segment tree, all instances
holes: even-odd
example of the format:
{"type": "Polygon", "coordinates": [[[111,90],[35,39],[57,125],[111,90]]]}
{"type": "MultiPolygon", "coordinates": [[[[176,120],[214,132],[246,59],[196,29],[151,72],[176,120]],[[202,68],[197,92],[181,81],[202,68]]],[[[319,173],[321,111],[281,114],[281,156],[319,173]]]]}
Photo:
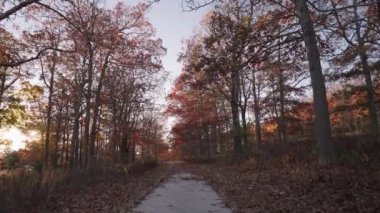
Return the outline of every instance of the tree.
{"type": "Polygon", "coordinates": [[[312,20],[306,0],[294,0],[295,6],[295,10],[299,19],[303,34],[303,38],[307,52],[307,57],[309,65],[311,81],[313,91],[313,95],[315,116],[315,137],[320,148],[319,163],[323,166],[333,164],[335,160],[334,148],[333,148],[329,115],[324,77],[322,71],[320,56],[317,44],[316,35],[314,29],[314,24],[312,20]]]}
{"type": "MultiPolygon", "coordinates": [[[[288,1],[284,2],[280,1],[271,1],[270,4],[275,5],[279,5],[287,10],[288,13],[293,12],[297,15],[302,32],[302,36],[305,44],[309,66],[312,85],[315,116],[315,136],[320,149],[320,164],[325,165],[334,164],[334,150],[332,140],[327,99],[324,78],[322,71],[321,63],[316,34],[314,28],[314,23],[311,17],[307,1],[305,0],[292,0],[293,5],[288,1]]],[[[195,9],[218,1],[208,1],[203,4],[197,4],[196,1],[186,1],[191,8],[195,9]]],[[[256,5],[257,1],[248,1],[250,6],[256,5]]],[[[235,141],[239,141],[237,136],[235,141]]],[[[236,128],[236,132],[238,132],[236,128]]]]}
{"type": "MultiPolygon", "coordinates": [[[[187,71],[186,68],[177,79],[174,87],[171,93],[168,97],[170,101],[166,113],[176,117],[180,120],[173,127],[171,131],[174,137],[174,142],[173,146],[181,147],[183,157],[188,160],[213,160],[218,154],[217,147],[225,147],[224,143],[221,139],[223,138],[222,134],[227,134],[222,128],[223,123],[227,122],[221,117],[228,116],[218,109],[218,99],[224,102],[223,96],[218,94],[217,89],[207,84],[207,75],[203,72],[193,72],[189,66],[187,71]]],[[[224,150],[218,151],[223,153],[224,150]]],[[[226,119],[229,123],[230,119],[226,119]]],[[[223,105],[222,109],[226,108],[223,105]]]]}
{"type": "MultiPolygon", "coordinates": [[[[160,39],[156,39],[153,27],[145,18],[148,6],[144,4],[139,4],[133,7],[119,3],[112,9],[107,10],[99,6],[97,1],[65,1],[54,4],[39,1],[32,7],[25,11],[32,17],[37,27],[32,31],[24,32],[23,40],[19,43],[27,48],[28,55],[34,52],[41,52],[38,56],[26,62],[27,57],[20,57],[20,51],[16,50],[11,52],[12,45],[6,44],[3,50],[8,53],[14,53],[15,60],[2,63],[9,70],[17,68],[22,64],[40,59],[41,79],[44,83],[45,95],[34,100],[29,100],[27,111],[34,120],[33,124],[26,121],[28,128],[36,128],[41,132],[44,149],[44,166],[80,168],[92,168],[108,160],[105,150],[109,149],[111,144],[115,144],[115,152],[127,160],[123,163],[130,163],[136,154],[138,144],[133,140],[135,135],[139,135],[144,130],[139,124],[145,120],[139,115],[146,111],[152,103],[147,100],[147,96],[152,93],[165,78],[160,59],[165,52],[160,39]],[[115,130],[115,140],[109,139],[107,134],[115,130]],[[125,150],[119,147],[125,145],[125,150]],[[116,91],[121,91],[116,96],[116,91]]],[[[161,143],[160,129],[156,127],[151,127],[155,130],[147,140],[149,144],[161,143]]],[[[26,85],[25,92],[37,89],[32,85],[26,85]]],[[[150,155],[154,152],[153,145],[149,145],[150,155]]],[[[10,91],[14,92],[14,88],[10,87],[10,91]]]]}
{"type": "Polygon", "coordinates": [[[329,31],[330,36],[328,42],[334,44],[334,40],[341,40],[343,48],[332,45],[333,48],[343,49],[339,52],[335,51],[332,54],[336,64],[338,65],[337,70],[341,70],[344,72],[340,76],[347,76],[347,78],[360,74],[363,76],[365,84],[365,89],[367,93],[367,104],[369,112],[370,128],[370,133],[374,141],[377,141],[379,136],[379,131],[376,101],[374,85],[371,72],[371,68],[369,60],[373,54],[375,59],[376,52],[378,49],[377,41],[379,41],[378,31],[379,27],[378,22],[378,18],[370,2],[369,3],[355,0],[356,1],[342,1],[335,3],[334,1],[330,1],[332,14],[329,19],[329,23],[325,25],[325,31],[329,31]],[[354,69],[344,68],[353,65],[354,65],[354,69]],[[355,58],[359,58],[360,63],[355,62],[355,58]]]}

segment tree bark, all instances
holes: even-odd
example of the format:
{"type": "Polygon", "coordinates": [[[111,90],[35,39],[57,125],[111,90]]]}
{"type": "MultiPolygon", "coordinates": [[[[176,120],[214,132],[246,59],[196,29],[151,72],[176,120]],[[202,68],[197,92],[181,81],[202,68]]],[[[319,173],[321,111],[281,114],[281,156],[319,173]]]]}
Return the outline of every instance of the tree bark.
{"type": "Polygon", "coordinates": [[[59,142],[61,138],[62,126],[62,114],[63,108],[62,103],[60,103],[58,113],[57,120],[57,124],[55,136],[55,148],[54,157],[52,163],[55,168],[58,166],[59,152],[59,142]]]}
{"type": "Polygon", "coordinates": [[[87,167],[88,163],[89,156],[90,142],[90,131],[91,111],[91,105],[92,91],[93,71],[93,66],[94,54],[92,45],[89,39],[87,42],[89,54],[89,58],[87,74],[87,79],[88,83],[87,87],[86,100],[85,120],[84,139],[84,163],[83,167],[87,167]]]}
{"type": "Polygon", "coordinates": [[[254,110],[255,124],[255,128],[256,144],[259,145],[261,144],[261,127],[260,114],[259,99],[258,94],[259,92],[256,83],[255,69],[252,69],[252,83],[254,103],[254,110]]]}
{"type": "Polygon", "coordinates": [[[239,77],[240,77],[239,96],[239,106],[241,114],[242,123],[242,127],[243,143],[245,150],[249,147],[248,135],[247,120],[246,121],[247,104],[248,100],[246,88],[244,80],[243,72],[241,70],[239,77]]]}
{"type": "Polygon", "coordinates": [[[281,68],[280,67],[279,80],[279,87],[280,105],[280,120],[279,125],[281,137],[281,141],[284,143],[288,142],[287,141],[286,132],[285,113],[285,96],[284,85],[283,72],[281,68]]]}
{"type": "Polygon", "coordinates": [[[103,80],[105,76],[106,68],[107,70],[108,56],[110,55],[108,55],[105,60],[104,66],[102,67],[101,74],[99,80],[98,86],[96,91],[95,98],[94,108],[93,119],[90,136],[90,142],[89,157],[90,161],[89,165],[91,168],[92,161],[96,159],[94,159],[95,149],[95,143],[97,132],[97,126],[99,116],[99,112],[101,105],[101,101],[100,97],[102,89],[103,84],[103,80]]]}
{"type": "Polygon", "coordinates": [[[49,91],[48,101],[47,112],[46,117],[47,115],[47,122],[45,135],[44,152],[44,166],[47,167],[49,166],[49,151],[50,135],[51,125],[52,115],[51,117],[52,111],[53,102],[54,84],[55,68],[56,64],[55,59],[56,61],[56,55],[54,52],[53,58],[52,67],[49,68],[50,72],[49,91]]]}
{"type": "Polygon", "coordinates": [[[74,169],[76,165],[76,157],[75,159],[76,154],[78,151],[79,136],[80,110],[80,100],[76,100],[74,103],[74,122],[72,136],[71,142],[70,161],[70,165],[71,169],[74,169]]]}
{"type": "Polygon", "coordinates": [[[319,146],[319,164],[323,166],[334,164],[335,160],[335,153],[332,141],[331,131],[326,90],[325,83],[320,60],[320,56],[317,44],[316,36],[313,24],[306,0],[294,0],[297,14],[299,19],[299,23],[301,26],[303,34],[303,39],[306,47],[307,57],[309,65],[309,69],[313,94],[315,117],[315,121],[314,126],[316,139],[319,146]]]}
{"type": "Polygon", "coordinates": [[[3,69],[3,71],[1,71],[0,76],[0,107],[2,106],[4,91],[5,93],[6,81],[6,74],[7,68],[5,67],[0,67],[0,69],[3,69]]]}
{"type": "MultiPolygon", "coordinates": [[[[373,138],[374,141],[377,142],[379,138],[379,130],[377,114],[377,110],[375,96],[374,88],[370,71],[369,70],[367,55],[361,51],[360,56],[364,74],[365,78],[368,105],[370,117],[371,134],[373,138]]],[[[360,47],[363,48],[365,47],[360,47]]]]}
{"type": "Polygon", "coordinates": [[[239,92],[239,88],[240,80],[238,71],[234,70],[232,73],[231,80],[231,101],[230,99],[232,117],[233,131],[233,135],[234,153],[235,157],[239,157],[242,155],[243,151],[242,147],[241,130],[240,122],[239,107],[238,102],[239,92]]]}
{"type": "Polygon", "coordinates": [[[278,84],[279,88],[279,95],[280,101],[279,99],[280,109],[279,129],[280,134],[280,138],[281,142],[285,143],[287,142],[286,133],[285,113],[285,93],[284,89],[285,85],[284,75],[284,71],[281,66],[281,47],[280,43],[281,43],[279,40],[278,51],[278,66],[279,72],[278,74],[279,80],[278,84]]]}

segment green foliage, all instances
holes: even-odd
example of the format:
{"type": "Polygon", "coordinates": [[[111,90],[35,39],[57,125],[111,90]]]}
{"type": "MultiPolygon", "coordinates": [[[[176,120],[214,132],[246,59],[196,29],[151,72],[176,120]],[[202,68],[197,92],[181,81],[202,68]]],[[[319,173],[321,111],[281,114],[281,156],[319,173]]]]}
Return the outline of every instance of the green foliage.
{"type": "Polygon", "coordinates": [[[14,99],[13,102],[9,103],[7,107],[0,109],[0,125],[3,126],[17,126],[21,125],[22,121],[26,119],[27,118],[27,114],[25,106],[21,104],[21,101],[17,99],[14,99]]]}
{"type": "Polygon", "coordinates": [[[29,101],[33,101],[37,99],[38,98],[43,95],[44,91],[43,87],[36,85],[34,85],[27,81],[26,81],[22,83],[22,87],[23,87],[20,91],[20,93],[24,98],[25,99],[29,101]]]}
{"type": "Polygon", "coordinates": [[[16,169],[19,165],[20,161],[20,157],[16,151],[12,151],[14,152],[9,152],[5,154],[4,160],[6,169],[11,170],[16,169]]]}
{"type": "Polygon", "coordinates": [[[31,119],[31,116],[27,110],[26,106],[26,102],[36,101],[35,100],[43,95],[43,88],[39,86],[30,84],[29,82],[23,82],[21,89],[8,96],[6,101],[0,110],[0,126],[15,126],[19,128],[23,128],[25,126],[25,122],[29,119],[31,119]]]}

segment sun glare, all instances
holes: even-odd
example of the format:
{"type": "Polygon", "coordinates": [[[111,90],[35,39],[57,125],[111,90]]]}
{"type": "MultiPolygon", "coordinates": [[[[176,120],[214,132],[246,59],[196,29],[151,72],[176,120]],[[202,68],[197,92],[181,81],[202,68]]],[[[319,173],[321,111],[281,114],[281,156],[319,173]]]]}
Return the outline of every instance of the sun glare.
{"type": "Polygon", "coordinates": [[[6,140],[10,140],[11,142],[10,149],[15,151],[25,148],[26,142],[35,139],[38,135],[39,134],[35,131],[32,131],[28,134],[26,134],[22,132],[17,128],[15,127],[10,127],[12,128],[1,129],[0,132],[0,139],[6,140]]]}

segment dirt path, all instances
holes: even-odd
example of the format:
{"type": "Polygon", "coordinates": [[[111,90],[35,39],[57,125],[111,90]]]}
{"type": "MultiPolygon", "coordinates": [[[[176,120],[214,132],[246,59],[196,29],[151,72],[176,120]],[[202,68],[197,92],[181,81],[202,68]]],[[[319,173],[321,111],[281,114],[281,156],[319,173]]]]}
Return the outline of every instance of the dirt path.
{"type": "Polygon", "coordinates": [[[137,207],[132,210],[133,213],[143,212],[144,213],[210,213],[215,212],[222,213],[229,213],[233,211],[227,208],[226,208],[221,200],[212,188],[201,181],[194,179],[194,176],[188,173],[181,172],[171,176],[170,178],[146,197],[137,207]]]}

